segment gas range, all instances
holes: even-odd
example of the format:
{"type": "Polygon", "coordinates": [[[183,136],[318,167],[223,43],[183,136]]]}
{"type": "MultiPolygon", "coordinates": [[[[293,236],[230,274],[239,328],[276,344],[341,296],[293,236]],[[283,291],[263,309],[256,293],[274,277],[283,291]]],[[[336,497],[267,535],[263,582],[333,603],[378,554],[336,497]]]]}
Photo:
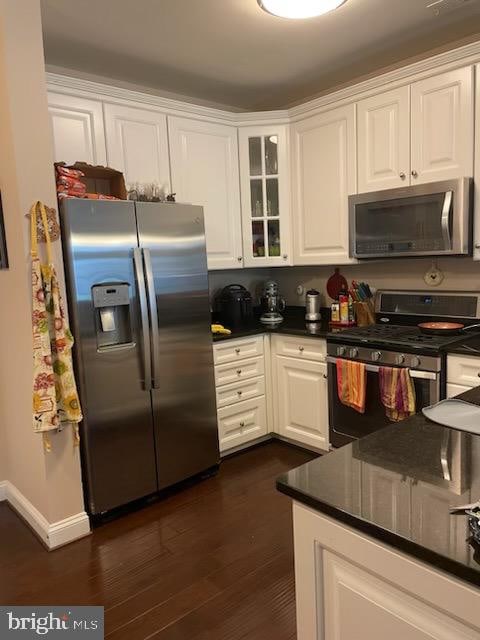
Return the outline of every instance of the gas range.
{"type": "MultiPolygon", "coordinates": [[[[381,367],[408,368],[410,378],[414,387],[417,411],[442,399],[446,392],[446,352],[449,345],[464,340],[466,335],[424,335],[417,326],[421,322],[432,320],[456,321],[466,324],[476,324],[480,315],[480,293],[443,293],[378,291],[375,299],[376,325],[345,329],[327,334],[327,355],[329,407],[329,434],[331,446],[338,447],[377,430],[389,423],[380,398],[381,367]],[[337,368],[339,361],[346,359],[365,363],[366,377],[366,401],[364,414],[360,414],[342,403],[338,394],[337,368]]],[[[470,334],[477,331],[472,328],[470,334]]]]}
{"type": "Polygon", "coordinates": [[[376,313],[377,325],[349,328],[327,334],[328,355],[390,365],[405,366],[417,368],[426,362],[425,357],[441,359],[447,347],[457,342],[465,340],[465,334],[451,335],[428,335],[421,332],[417,325],[422,322],[432,320],[446,320],[462,322],[467,325],[477,322],[480,311],[480,293],[439,293],[434,295],[426,292],[402,292],[378,291],[376,299],[376,313]]]}

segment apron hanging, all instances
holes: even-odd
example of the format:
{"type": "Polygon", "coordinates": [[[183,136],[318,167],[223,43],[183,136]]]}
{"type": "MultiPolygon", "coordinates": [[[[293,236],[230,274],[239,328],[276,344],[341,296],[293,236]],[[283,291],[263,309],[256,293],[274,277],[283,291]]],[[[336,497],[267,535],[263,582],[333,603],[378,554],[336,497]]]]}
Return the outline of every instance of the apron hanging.
{"type": "Polygon", "coordinates": [[[33,426],[35,431],[43,434],[46,451],[51,449],[48,432],[61,430],[66,423],[71,423],[74,431],[74,442],[79,443],[78,424],[82,419],[82,415],[74,375],[71,351],[73,343],[73,338],[65,318],[63,302],[60,293],[57,276],[54,267],[48,221],[44,205],[38,201],[31,208],[31,246],[32,292],[33,361],[34,369],[33,392],[33,426]],[[47,256],[47,264],[42,265],[38,253],[37,226],[37,215],[38,211],[45,236],[47,256]]]}

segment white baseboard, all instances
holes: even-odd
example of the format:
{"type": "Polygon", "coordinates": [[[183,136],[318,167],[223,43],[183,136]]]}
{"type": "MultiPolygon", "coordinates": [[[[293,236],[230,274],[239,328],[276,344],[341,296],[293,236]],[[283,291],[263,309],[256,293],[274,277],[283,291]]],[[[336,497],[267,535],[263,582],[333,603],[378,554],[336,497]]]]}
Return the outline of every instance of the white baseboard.
{"type": "Polygon", "coordinates": [[[6,489],[7,481],[0,481],[0,502],[6,500],[6,489]]]}
{"type": "Polygon", "coordinates": [[[90,533],[90,526],[89,519],[86,513],[82,512],[53,523],[49,523],[46,519],[26,497],[11,483],[7,481],[3,483],[4,487],[4,497],[14,509],[25,521],[32,529],[49,550],[62,546],[87,535],[90,533]]]}
{"type": "Polygon", "coordinates": [[[89,517],[84,511],[49,525],[48,537],[49,543],[48,545],[49,549],[54,549],[86,536],[91,533],[89,517]]]}

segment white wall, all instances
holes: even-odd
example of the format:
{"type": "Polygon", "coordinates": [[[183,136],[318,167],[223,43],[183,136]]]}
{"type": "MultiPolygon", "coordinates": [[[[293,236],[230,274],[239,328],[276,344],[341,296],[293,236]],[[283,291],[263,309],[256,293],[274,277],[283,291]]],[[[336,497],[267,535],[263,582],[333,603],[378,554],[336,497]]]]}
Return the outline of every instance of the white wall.
{"type": "MultiPolygon", "coordinates": [[[[9,480],[50,524],[84,511],[78,447],[74,448],[70,429],[51,436],[53,451],[49,455],[44,452],[41,435],[33,433],[32,418],[32,349],[31,298],[28,212],[32,203],[39,199],[51,206],[56,206],[52,140],[48,113],[39,0],[0,0],[0,138],[3,144],[0,159],[0,186],[2,195],[10,268],[0,271],[0,423],[3,457],[0,461],[1,480],[9,480]]],[[[56,261],[61,275],[63,271],[60,248],[55,246],[56,261]]]]}
{"type": "Polygon", "coordinates": [[[216,295],[220,292],[222,288],[230,284],[239,284],[245,286],[251,293],[254,298],[254,305],[258,304],[258,299],[261,295],[264,283],[275,276],[277,269],[258,268],[260,269],[241,269],[214,271],[209,271],[209,287],[212,304],[216,295]]]}
{"type": "MultiPolygon", "coordinates": [[[[444,258],[437,260],[437,264],[444,274],[445,279],[439,287],[432,288],[425,283],[423,277],[432,264],[431,259],[407,259],[384,261],[378,261],[340,267],[341,272],[349,282],[353,279],[367,282],[377,289],[401,289],[424,290],[480,291],[480,262],[475,262],[470,258],[444,258]]],[[[289,305],[304,305],[304,296],[298,296],[296,292],[297,285],[302,284],[306,289],[314,287],[322,293],[322,306],[329,306],[331,301],[326,292],[326,282],[335,270],[333,266],[310,266],[306,267],[287,267],[264,269],[249,269],[214,271],[209,271],[210,293],[212,300],[217,292],[224,286],[235,283],[243,285],[251,292],[255,299],[260,295],[263,284],[271,278],[279,283],[281,292],[289,305]]]]}

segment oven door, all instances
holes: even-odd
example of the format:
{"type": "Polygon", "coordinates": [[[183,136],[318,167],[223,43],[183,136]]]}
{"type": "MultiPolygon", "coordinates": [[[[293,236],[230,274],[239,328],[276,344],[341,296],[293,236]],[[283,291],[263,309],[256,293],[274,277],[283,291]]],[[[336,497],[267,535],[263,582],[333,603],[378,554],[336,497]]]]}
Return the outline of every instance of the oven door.
{"type": "MultiPolygon", "coordinates": [[[[366,406],[364,415],[342,404],[338,397],[337,382],[336,358],[328,357],[328,366],[329,423],[330,441],[331,446],[338,447],[353,441],[392,423],[386,416],[385,408],[381,402],[379,386],[379,366],[367,364],[366,406]]],[[[410,374],[415,388],[417,413],[423,408],[439,401],[440,397],[440,373],[411,370],[410,374]]]]}
{"type": "Polygon", "coordinates": [[[471,247],[470,234],[470,179],[460,179],[357,195],[349,197],[351,241],[351,255],[357,258],[394,257],[469,253],[471,247]]]}

